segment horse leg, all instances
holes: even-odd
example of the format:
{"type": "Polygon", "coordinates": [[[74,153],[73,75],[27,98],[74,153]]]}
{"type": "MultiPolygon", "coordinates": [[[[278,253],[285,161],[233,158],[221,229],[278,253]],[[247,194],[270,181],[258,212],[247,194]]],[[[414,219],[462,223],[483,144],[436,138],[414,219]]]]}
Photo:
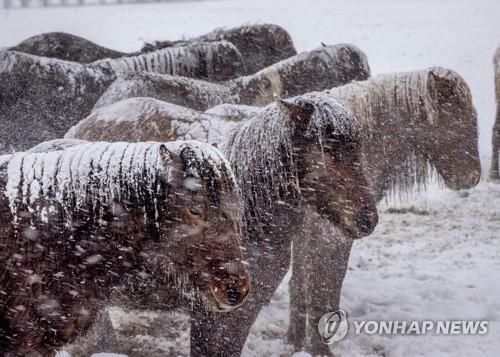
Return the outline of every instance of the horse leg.
{"type": "Polygon", "coordinates": [[[307,312],[305,283],[307,270],[306,266],[310,260],[307,259],[305,240],[301,235],[294,236],[292,251],[292,275],[289,283],[290,309],[289,313],[290,319],[287,335],[287,339],[288,343],[294,346],[294,350],[298,352],[304,347],[306,331],[306,316],[307,312]]]}
{"type": "Polygon", "coordinates": [[[500,101],[497,106],[497,111],[496,120],[493,128],[492,141],[492,160],[490,176],[492,180],[500,180],[499,167],[499,163],[500,141],[500,101]]]}
{"type": "Polygon", "coordinates": [[[231,312],[215,315],[207,313],[193,313],[191,320],[191,357],[235,357],[240,356],[249,333],[261,309],[269,304],[275,292],[289,268],[290,260],[290,243],[286,242],[269,250],[262,250],[259,255],[253,255],[256,259],[248,259],[251,277],[251,288],[247,299],[241,307],[231,312]]]}
{"type": "MultiPolygon", "coordinates": [[[[323,244],[322,249],[316,249],[317,254],[311,264],[312,270],[308,280],[308,291],[311,296],[311,301],[308,307],[308,313],[307,317],[309,330],[308,333],[311,337],[310,342],[306,347],[306,351],[314,355],[324,355],[328,356],[332,355],[328,345],[323,343],[317,329],[318,323],[322,315],[328,312],[333,312],[339,310],[342,285],[347,271],[348,263],[353,241],[349,238],[345,237],[339,237],[336,241],[323,244]]],[[[323,240],[327,237],[321,237],[323,240]]]]}

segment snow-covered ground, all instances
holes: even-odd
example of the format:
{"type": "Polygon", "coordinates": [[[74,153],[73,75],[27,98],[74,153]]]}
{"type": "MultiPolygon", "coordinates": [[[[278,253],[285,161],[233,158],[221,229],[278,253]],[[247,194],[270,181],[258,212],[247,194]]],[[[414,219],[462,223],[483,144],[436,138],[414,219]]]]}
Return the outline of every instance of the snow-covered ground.
{"type": "MultiPolygon", "coordinates": [[[[462,74],[471,87],[480,122],[480,147],[484,170],[489,167],[491,132],[495,108],[493,86],[492,56],[500,41],[500,2],[496,0],[308,0],[258,0],[246,1],[228,0],[224,1],[55,9],[40,9],[0,11],[0,47],[12,45],[29,36],[43,32],[59,30],[74,33],[109,47],[129,51],[136,50],[146,41],[199,35],[219,26],[232,26],[255,22],[273,22],[285,27],[291,34],[299,51],[311,49],[322,43],[351,42],[367,53],[374,74],[385,72],[416,69],[439,65],[451,68],[462,74]]],[[[334,351],[343,356],[498,356],[500,352],[500,219],[500,185],[482,181],[478,187],[464,194],[433,188],[429,194],[401,203],[384,204],[381,208],[380,223],[373,235],[355,243],[342,296],[341,306],[355,319],[419,319],[490,320],[490,332],[484,336],[351,336],[334,347],[334,351]],[[403,209],[388,211],[389,206],[403,209]]],[[[123,341],[154,346],[150,356],[169,356],[188,353],[187,322],[178,317],[163,336],[155,335],[153,327],[173,318],[144,314],[131,320],[117,310],[113,310],[114,323],[124,334],[137,336],[123,341]]],[[[263,310],[245,347],[244,356],[289,356],[292,348],[283,342],[288,322],[288,294],[286,280],[279,289],[271,306],[263,310]]]]}

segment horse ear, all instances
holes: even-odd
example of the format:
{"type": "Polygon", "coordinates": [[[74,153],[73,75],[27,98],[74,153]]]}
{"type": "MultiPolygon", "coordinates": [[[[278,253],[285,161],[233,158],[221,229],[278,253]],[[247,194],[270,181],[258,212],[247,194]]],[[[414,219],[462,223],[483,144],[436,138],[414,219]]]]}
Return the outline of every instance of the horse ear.
{"type": "Polygon", "coordinates": [[[159,149],[159,154],[162,165],[162,170],[161,174],[164,180],[169,183],[173,181],[175,177],[177,177],[183,170],[183,161],[179,155],[175,153],[168,149],[165,145],[161,145],[159,149]]]}
{"type": "Polygon", "coordinates": [[[310,120],[315,110],[314,105],[307,101],[298,99],[294,101],[279,99],[278,102],[281,111],[288,115],[290,119],[294,121],[304,127],[310,120]]]}
{"type": "Polygon", "coordinates": [[[427,88],[433,99],[437,101],[438,103],[445,102],[454,94],[454,86],[456,83],[455,79],[451,71],[440,67],[433,67],[429,69],[428,74],[427,88]]]}

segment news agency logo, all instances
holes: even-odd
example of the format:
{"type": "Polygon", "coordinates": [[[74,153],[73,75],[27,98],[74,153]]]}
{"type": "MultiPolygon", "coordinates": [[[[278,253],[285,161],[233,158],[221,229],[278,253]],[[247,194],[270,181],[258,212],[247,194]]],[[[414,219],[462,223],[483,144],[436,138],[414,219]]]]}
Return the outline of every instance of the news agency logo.
{"type": "Polygon", "coordinates": [[[337,342],[341,340],[346,336],[348,332],[349,326],[347,319],[347,314],[342,310],[327,313],[322,316],[318,324],[318,331],[322,339],[323,343],[327,344],[331,344],[337,342]]]}
{"type": "Polygon", "coordinates": [[[424,335],[428,334],[443,335],[484,335],[488,333],[488,321],[482,320],[440,320],[436,321],[428,320],[416,320],[412,321],[396,320],[383,320],[379,321],[373,320],[356,320],[348,321],[346,312],[342,310],[333,312],[329,312],[323,315],[318,323],[318,331],[324,343],[329,345],[340,341],[345,338],[350,328],[353,327],[354,335],[364,334],[369,335],[424,335]]]}

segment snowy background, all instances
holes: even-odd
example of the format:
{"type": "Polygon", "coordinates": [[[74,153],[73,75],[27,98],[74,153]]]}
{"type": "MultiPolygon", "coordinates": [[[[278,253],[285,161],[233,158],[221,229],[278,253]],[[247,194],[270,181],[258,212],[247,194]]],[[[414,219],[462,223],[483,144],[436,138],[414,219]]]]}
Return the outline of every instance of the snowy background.
{"type": "MultiPolygon", "coordinates": [[[[289,31],[299,52],[317,47],[322,42],[330,44],[348,42],[359,46],[368,56],[373,74],[418,69],[439,65],[458,71],[470,85],[479,116],[480,132],[480,149],[484,172],[489,169],[491,152],[491,133],[495,112],[492,56],[500,41],[500,1],[496,0],[264,0],[241,1],[227,0],[199,2],[99,7],[39,9],[0,11],[0,47],[13,45],[30,36],[49,31],[63,31],[72,33],[117,50],[132,51],[139,49],[145,41],[172,39],[200,35],[220,26],[236,26],[246,23],[276,23],[289,31]]],[[[500,351],[500,186],[483,180],[477,188],[465,193],[451,192],[432,186],[428,194],[402,202],[392,202],[381,205],[381,221],[373,235],[357,242],[354,247],[342,297],[342,306],[354,319],[487,319],[491,321],[489,334],[485,336],[401,336],[395,337],[365,336],[351,337],[334,347],[334,351],[343,356],[498,356],[500,351]]],[[[288,320],[288,296],[286,280],[278,291],[273,304],[262,312],[245,347],[244,356],[289,356],[292,349],[283,342],[288,320]]],[[[186,354],[189,347],[186,331],[178,331],[187,324],[177,321],[169,336],[138,335],[134,342],[158,346],[154,356],[170,356],[173,348],[186,354]]],[[[134,316],[133,326],[142,331],[154,322],[154,316],[134,316]]],[[[118,328],[130,328],[130,319],[118,311],[113,311],[114,322],[118,328]]]]}

